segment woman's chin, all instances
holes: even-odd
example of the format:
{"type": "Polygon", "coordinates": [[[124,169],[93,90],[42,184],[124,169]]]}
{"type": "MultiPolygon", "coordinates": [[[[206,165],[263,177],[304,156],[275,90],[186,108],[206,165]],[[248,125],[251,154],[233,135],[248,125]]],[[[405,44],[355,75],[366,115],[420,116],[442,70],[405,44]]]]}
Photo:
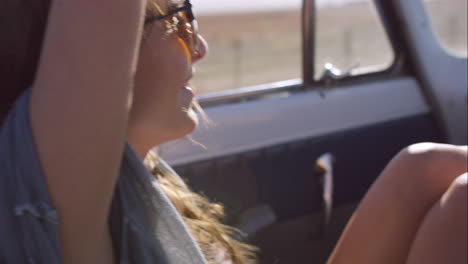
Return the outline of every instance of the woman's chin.
{"type": "Polygon", "coordinates": [[[186,120],[186,132],[184,136],[189,134],[193,132],[198,125],[199,123],[198,115],[191,109],[186,113],[187,122],[186,120]]]}
{"type": "Polygon", "coordinates": [[[195,111],[194,111],[191,107],[187,113],[187,116],[190,120],[191,124],[192,122],[192,127],[190,132],[189,133],[193,132],[194,129],[198,126],[199,122],[198,116],[195,111]]]}
{"type": "Polygon", "coordinates": [[[169,140],[173,140],[186,136],[194,131],[198,124],[199,123],[197,114],[191,109],[187,110],[189,111],[184,111],[182,112],[180,118],[179,116],[179,121],[176,125],[177,127],[173,129],[172,137],[174,137],[169,140]]]}

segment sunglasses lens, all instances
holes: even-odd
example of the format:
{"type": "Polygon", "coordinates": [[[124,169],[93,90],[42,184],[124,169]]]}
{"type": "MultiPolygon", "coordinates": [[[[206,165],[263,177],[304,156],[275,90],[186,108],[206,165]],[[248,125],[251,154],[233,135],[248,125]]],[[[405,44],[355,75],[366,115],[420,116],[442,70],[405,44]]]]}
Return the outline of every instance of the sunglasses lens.
{"type": "Polygon", "coordinates": [[[187,45],[185,41],[183,39],[179,38],[178,37],[178,41],[182,48],[183,48],[184,54],[187,59],[189,64],[193,63],[192,62],[192,53],[190,49],[187,45]]]}
{"type": "Polygon", "coordinates": [[[196,42],[197,34],[196,30],[193,26],[189,19],[186,11],[181,11],[179,17],[181,19],[178,32],[180,38],[182,38],[186,43],[189,48],[195,53],[197,52],[196,48],[197,48],[196,42]]]}

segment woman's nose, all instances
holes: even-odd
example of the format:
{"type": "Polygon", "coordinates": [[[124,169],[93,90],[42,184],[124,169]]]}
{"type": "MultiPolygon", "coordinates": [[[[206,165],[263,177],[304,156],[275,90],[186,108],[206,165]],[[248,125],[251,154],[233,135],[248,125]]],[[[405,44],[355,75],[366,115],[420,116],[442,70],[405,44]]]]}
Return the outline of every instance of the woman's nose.
{"type": "Polygon", "coordinates": [[[207,54],[209,49],[207,41],[200,35],[198,35],[198,52],[192,55],[192,63],[195,63],[204,58],[207,54]]]}

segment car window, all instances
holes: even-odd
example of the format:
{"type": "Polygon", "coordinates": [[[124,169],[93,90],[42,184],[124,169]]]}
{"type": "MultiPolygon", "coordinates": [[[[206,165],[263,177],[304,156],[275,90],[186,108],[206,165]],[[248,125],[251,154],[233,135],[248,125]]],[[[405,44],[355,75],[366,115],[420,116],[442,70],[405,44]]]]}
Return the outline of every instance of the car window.
{"type": "Polygon", "coordinates": [[[208,42],[210,47],[210,52],[206,59],[198,63],[196,67],[197,73],[193,81],[193,85],[198,94],[203,94],[244,87],[292,79],[300,78],[302,74],[301,57],[302,52],[301,43],[301,0],[273,1],[266,3],[262,0],[234,1],[194,0],[193,3],[201,33],[208,42]]]}
{"type": "Polygon", "coordinates": [[[324,67],[326,63],[331,63],[335,67],[341,70],[354,68],[353,74],[357,74],[373,72],[385,70],[391,66],[394,60],[394,55],[391,44],[386,34],[385,30],[375,7],[374,1],[370,0],[355,1],[351,0],[345,1],[323,1],[317,1],[315,65],[315,78],[318,79],[322,76],[324,67]]]}
{"type": "Polygon", "coordinates": [[[443,48],[452,55],[466,57],[468,53],[467,50],[467,40],[468,34],[467,23],[467,6],[468,0],[423,0],[432,25],[433,30],[443,48]]]}

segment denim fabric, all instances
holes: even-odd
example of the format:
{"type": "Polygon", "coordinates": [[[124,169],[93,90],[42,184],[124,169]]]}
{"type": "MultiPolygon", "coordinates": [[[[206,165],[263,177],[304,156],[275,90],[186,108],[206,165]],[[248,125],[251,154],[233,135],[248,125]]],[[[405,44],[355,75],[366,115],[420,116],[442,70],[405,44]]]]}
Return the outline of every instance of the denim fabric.
{"type": "MultiPolygon", "coordinates": [[[[17,101],[0,131],[0,264],[60,264],[60,252],[58,240],[58,228],[59,218],[51,203],[29,126],[28,107],[29,91],[27,91],[17,101]]],[[[131,147],[126,144],[109,220],[114,245],[121,264],[152,264],[157,263],[180,264],[201,264],[206,262],[199,248],[190,235],[182,219],[152,176],[145,168],[131,147]]]]}

